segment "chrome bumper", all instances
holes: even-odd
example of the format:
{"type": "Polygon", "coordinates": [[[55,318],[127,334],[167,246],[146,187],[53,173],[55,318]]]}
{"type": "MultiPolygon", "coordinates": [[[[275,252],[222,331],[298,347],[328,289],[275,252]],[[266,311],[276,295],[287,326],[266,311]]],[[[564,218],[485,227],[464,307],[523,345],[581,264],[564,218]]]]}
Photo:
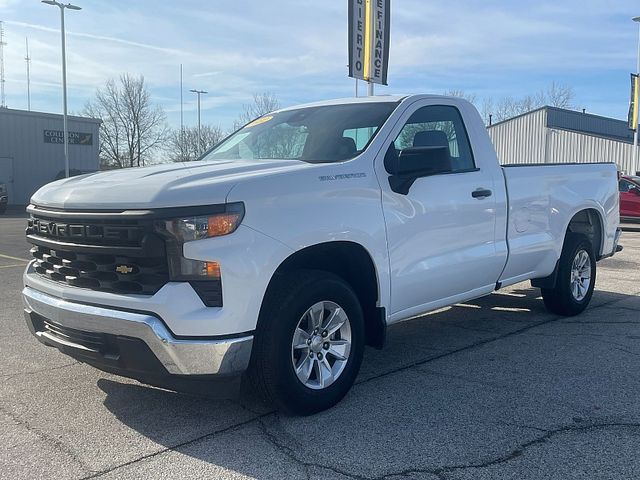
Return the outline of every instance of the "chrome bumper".
{"type": "MultiPolygon", "coordinates": [[[[184,340],[175,338],[159,318],[149,314],[135,313],[71,302],[25,287],[22,292],[25,305],[25,315],[30,322],[32,312],[63,327],[78,331],[130,337],[144,341],[169,374],[181,375],[232,375],[241,373],[247,369],[252,349],[253,336],[217,340],[197,339],[184,340]]],[[[61,335],[56,335],[48,329],[32,332],[42,343],[84,351],[91,351],[91,347],[70,340],[61,335]]]]}

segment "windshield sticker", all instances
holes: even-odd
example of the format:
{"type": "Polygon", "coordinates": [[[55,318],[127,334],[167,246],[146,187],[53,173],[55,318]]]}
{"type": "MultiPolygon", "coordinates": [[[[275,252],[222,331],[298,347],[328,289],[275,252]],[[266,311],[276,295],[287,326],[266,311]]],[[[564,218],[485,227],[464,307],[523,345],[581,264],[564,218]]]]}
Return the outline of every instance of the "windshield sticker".
{"type": "Polygon", "coordinates": [[[363,172],[354,173],[342,174],[333,175],[319,176],[319,181],[327,181],[342,180],[356,178],[362,178],[368,176],[363,172]]]}
{"type": "Polygon", "coordinates": [[[249,128],[255,126],[265,123],[269,121],[274,117],[270,115],[266,116],[261,117],[246,125],[245,128],[249,128]]]}

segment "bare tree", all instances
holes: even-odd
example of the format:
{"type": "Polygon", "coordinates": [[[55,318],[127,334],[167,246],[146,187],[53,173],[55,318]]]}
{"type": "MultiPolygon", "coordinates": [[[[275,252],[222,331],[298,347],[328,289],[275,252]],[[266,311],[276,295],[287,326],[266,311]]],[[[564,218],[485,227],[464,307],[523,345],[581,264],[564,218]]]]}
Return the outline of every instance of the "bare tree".
{"type": "Polygon", "coordinates": [[[569,86],[557,84],[553,82],[546,92],[546,103],[551,106],[570,109],[575,108],[573,102],[575,95],[573,89],[569,86]]]}
{"type": "Polygon", "coordinates": [[[178,128],[171,131],[169,135],[166,149],[169,160],[176,162],[185,162],[197,160],[202,154],[217,144],[224,138],[225,134],[219,126],[202,125],[200,131],[200,139],[198,138],[198,127],[186,127],[181,130],[178,128]]]}
{"type": "Polygon", "coordinates": [[[505,97],[494,103],[493,99],[485,99],[483,106],[483,115],[487,124],[489,119],[488,116],[491,115],[493,122],[499,122],[531,111],[547,105],[555,107],[570,109],[574,107],[572,102],[575,96],[573,89],[571,87],[558,84],[554,82],[547,88],[531,95],[527,95],[521,98],[505,97]]]}
{"type": "Polygon", "coordinates": [[[276,95],[272,92],[264,92],[262,93],[253,93],[253,103],[243,105],[243,111],[234,122],[233,127],[233,131],[238,129],[252,120],[271,112],[272,112],[280,108],[280,103],[276,95]]]}
{"type": "Polygon", "coordinates": [[[150,94],[146,87],[143,76],[135,77],[128,74],[122,74],[117,82],[113,79],[108,80],[103,88],[98,89],[94,98],[85,105],[84,114],[101,119],[100,136],[100,156],[103,167],[119,168],[143,165],[165,137],[167,131],[165,114],[161,107],[152,105],[150,94]]]}
{"type": "Polygon", "coordinates": [[[473,104],[476,104],[477,99],[477,95],[472,93],[468,93],[462,90],[458,89],[449,89],[451,90],[445,91],[444,95],[454,97],[461,98],[468,101],[473,104]]]}

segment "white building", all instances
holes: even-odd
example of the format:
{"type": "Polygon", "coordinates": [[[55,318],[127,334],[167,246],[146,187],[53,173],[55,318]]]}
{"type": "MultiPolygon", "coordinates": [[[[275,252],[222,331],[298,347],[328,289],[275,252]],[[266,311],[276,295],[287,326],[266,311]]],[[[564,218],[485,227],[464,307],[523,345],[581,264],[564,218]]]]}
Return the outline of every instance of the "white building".
{"type": "Polygon", "coordinates": [[[633,131],[629,130],[627,122],[581,112],[551,107],[543,107],[528,113],[500,122],[488,127],[489,134],[495,146],[501,164],[535,164],[571,162],[576,163],[615,162],[623,173],[631,173],[633,169],[633,131]]]}

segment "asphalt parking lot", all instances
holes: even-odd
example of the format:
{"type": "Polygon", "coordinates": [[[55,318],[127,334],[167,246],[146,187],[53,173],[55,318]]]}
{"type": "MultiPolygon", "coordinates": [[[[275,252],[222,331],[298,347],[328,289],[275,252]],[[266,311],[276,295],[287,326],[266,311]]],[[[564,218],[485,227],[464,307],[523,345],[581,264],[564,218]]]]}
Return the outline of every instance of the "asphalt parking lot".
{"type": "Polygon", "coordinates": [[[523,283],[476,301],[443,310],[390,329],[388,344],[384,351],[368,350],[358,382],[341,405],[313,417],[295,418],[279,415],[247,396],[237,401],[214,401],[155,389],[92,369],[38,343],[30,335],[23,320],[20,294],[22,274],[29,248],[23,238],[24,218],[18,215],[0,217],[0,478],[225,478],[294,479],[300,478],[353,479],[623,479],[640,478],[640,232],[626,232],[623,237],[624,252],[599,263],[596,291],[590,309],[576,318],[560,318],[546,312],[536,290],[523,283]]]}

